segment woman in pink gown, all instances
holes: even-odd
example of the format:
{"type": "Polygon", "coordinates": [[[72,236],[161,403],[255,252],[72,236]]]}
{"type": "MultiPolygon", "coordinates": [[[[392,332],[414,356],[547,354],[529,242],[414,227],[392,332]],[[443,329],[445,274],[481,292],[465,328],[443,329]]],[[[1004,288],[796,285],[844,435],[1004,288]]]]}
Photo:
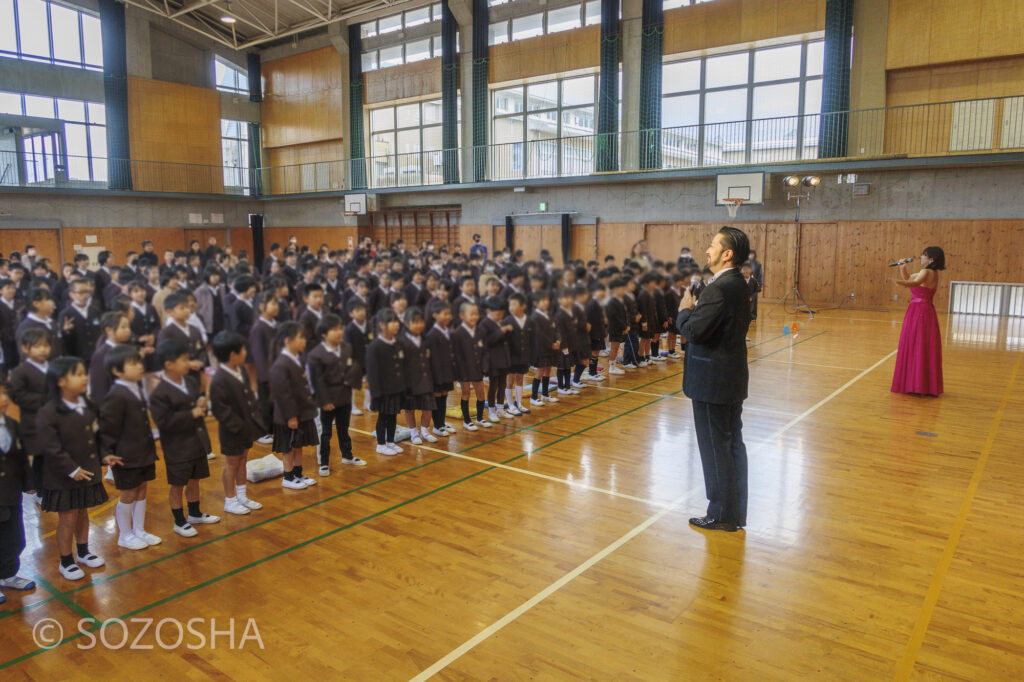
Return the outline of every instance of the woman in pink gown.
{"type": "Polygon", "coordinates": [[[932,246],[925,249],[920,258],[923,269],[909,277],[904,263],[900,267],[900,275],[895,284],[911,289],[911,298],[902,326],[891,392],[938,396],[943,392],[941,337],[933,300],[938,283],[938,271],[945,269],[944,251],[940,248],[932,246]]]}

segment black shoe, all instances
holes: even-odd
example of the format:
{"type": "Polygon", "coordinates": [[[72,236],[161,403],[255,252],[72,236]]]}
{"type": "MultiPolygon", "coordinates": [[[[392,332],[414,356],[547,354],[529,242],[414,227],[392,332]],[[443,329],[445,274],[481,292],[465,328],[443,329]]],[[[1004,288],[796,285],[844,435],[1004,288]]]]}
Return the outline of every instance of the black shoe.
{"type": "Polygon", "coordinates": [[[721,521],[708,516],[703,517],[689,518],[689,524],[697,528],[708,530],[720,530],[728,532],[735,532],[739,529],[735,523],[721,521]]]}

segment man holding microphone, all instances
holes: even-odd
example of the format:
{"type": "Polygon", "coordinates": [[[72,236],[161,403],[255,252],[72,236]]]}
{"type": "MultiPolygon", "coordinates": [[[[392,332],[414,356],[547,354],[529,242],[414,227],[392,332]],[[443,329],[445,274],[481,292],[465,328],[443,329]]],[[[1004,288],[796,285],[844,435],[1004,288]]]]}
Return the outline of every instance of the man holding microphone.
{"type": "Polygon", "coordinates": [[[750,251],[748,237],[740,229],[726,226],[717,233],[706,252],[708,265],[713,275],[698,304],[689,290],[684,290],[676,322],[679,332],[687,341],[684,370],[683,391],[692,401],[696,432],[709,504],[705,516],[689,519],[690,524],[699,529],[734,532],[746,525],[747,493],[747,457],[741,431],[742,402],[747,397],[748,375],[746,336],[750,321],[748,288],[738,268],[747,260],[750,251]]]}

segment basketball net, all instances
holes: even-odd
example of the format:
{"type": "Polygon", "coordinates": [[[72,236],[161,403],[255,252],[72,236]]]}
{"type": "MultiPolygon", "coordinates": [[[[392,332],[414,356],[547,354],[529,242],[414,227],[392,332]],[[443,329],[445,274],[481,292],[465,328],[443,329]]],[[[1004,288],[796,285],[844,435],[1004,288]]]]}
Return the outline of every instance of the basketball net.
{"type": "Polygon", "coordinates": [[[743,204],[745,200],[741,198],[725,198],[721,200],[725,203],[730,218],[735,218],[741,205],[743,204]]]}

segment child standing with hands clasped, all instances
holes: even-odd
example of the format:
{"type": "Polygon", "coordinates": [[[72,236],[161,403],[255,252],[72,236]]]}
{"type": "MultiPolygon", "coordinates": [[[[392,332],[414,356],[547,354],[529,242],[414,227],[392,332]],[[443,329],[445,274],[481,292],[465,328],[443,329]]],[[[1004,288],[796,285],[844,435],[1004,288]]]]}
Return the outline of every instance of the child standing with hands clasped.
{"type": "Polygon", "coordinates": [[[446,300],[435,304],[433,316],[434,323],[426,337],[427,344],[430,354],[431,377],[434,385],[434,395],[435,405],[432,413],[434,425],[432,431],[433,435],[445,437],[455,433],[455,428],[445,422],[448,393],[454,389],[455,373],[455,362],[449,327],[452,319],[450,304],[446,300]]]}
{"type": "Polygon", "coordinates": [[[310,391],[305,369],[300,358],[305,351],[307,340],[302,325],[297,322],[289,321],[279,325],[276,342],[281,351],[270,370],[270,389],[274,404],[273,419],[273,451],[283,454],[284,472],[282,487],[295,490],[302,490],[318,483],[313,479],[304,475],[302,469],[303,447],[320,444],[315,421],[317,406],[310,391]]]}
{"type": "Polygon", "coordinates": [[[410,438],[413,445],[422,445],[423,441],[435,443],[438,439],[430,433],[431,416],[436,407],[434,392],[434,382],[431,371],[430,349],[423,335],[425,323],[422,311],[419,307],[408,308],[405,314],[405,330],[400,341],[403,347],[404,360],[403,371],[407,385],[407,393],[404,404],[406,423],[410,431],[410,438]],[[421,410],[419,427],[416,421],[416,410],[421,410]]]}
{"type": "Polygon", "coordinates": [[[480,427],[491,428],[493,424],[485,418],[484,410],[486,405],[483,379],[488,370],[488,355],[484,330],[479,327],[479,309],[476,303],[465,301],[460,304],[459,312],[462,322],[452,333],[452,344],[456,357],[456,370],[457,378],[461,385],[461,406],[465,430],[476,431],[480,427]],[[476,423],[472,421],[470,415],[470,399],[475,394],[476,400],[476,423]]]}
{"type": "MultiPolygon", "coordinates": [[[[16,575],[20,567],[20,555],[26,546],[21,502],[23,492],[33,493],[28,459],[21,440],[18,422],[6,415],[10,402],[4,386],[0,384],[0,588],[22,591],[34,589],[34,581],[16,575]]],[[[0,592],[0,605],[7,600],[0,592]]]]}
{"type": "Polygon", "coordinates": [[[368,346],[366,352],[366,372],[370,390],[373,397],[371,408],[378,413],[376,427],[377,453],[389,456],[396,455],[404,451],[394,441],[398,413],[402,410],[407,388],[403,368],[404,352],[396,337],[399,331],[400,323],[396,314],[388,307],[376,313],[377,337],[368,346]]]}
{"type": "Polygon", "coordinates": [[[249,499],[246,492],[246,463],[248,452],[254,441],[266,433],[267,427],[262,421],[257,400],[251,389],[249,375],[244,366],[247,357],[246,340],[241,334],[225,330],[217,333],[213,340],[212,347],[219,366],[210,384],[211,410],[218,422],[218,432],[221,451],[225,458],[225,463],[222,473],[222,484],[225,496],[224,512],[237,515],[245,515],[262,508],[263,504],[249,499]]]}
{"type": "Polygon", "coordinates": [[[101,453],[115,455],[121,460],[120,464],[111,468],[116,489],[120,492],[120,499],[115,508],[115,517],[119,532],[118,546],[132,550],[139,550],[162,543],[160,538],[144,530],[147,484],[155,478],[156,447],[149,421],[149,415],[141,384],[144,374],[144,364],[138,349],[132,345],[123,344],[112,347],[104,358],[105,371],[114,381],[101,404],[99,425],[101,453]]]}
{"type": "Polygon", "coordinates": [[[362,382],[362,367],[354,360],[352,347],[343,340],[344,328],[341,318],[333,314],[325,314],[319,323],[318,334],[323,341],[307,354],[307,369],[312,380],[314,397],[320,407],[320,433],[319,474],[323,478],[330,475],[329,465],[332,429],[336,429],[342,456],[342,463],[354,466],[365,466],[366,462],[353,454],[352,443],[349,433],[353,388],[362,382]]]}
{"type": "Polygon", "coordinates": [[[534,311],[531,317],[535,332],[533,344],[533,366],[537,368],[532,384],[531,405],[539,407],[547,403],[558,403],[558,398],[549,395],[549,384],[551,369],[557,364],[561,343],[554,325],[548,313],[551,301],[550,294],[545,291],[539,291],[534,294],[534,311]]]}
{"type": "MultiPolygon", "coordinates": [[[[42,509],[58,513],[57,541],[60,554],[59,572],[67,580],[79,580],[85,575],[78,563],[94,569],[103,566],[105,561],[90,551],[88,546],[89,528],[88,508],[107,502],[108,496],[100,479],[101,469],[96,408],[84,398],[89,379],[84,364],[79,358],[59,357],[49,363],[48,376],[50,399],[37,414],[37,446],[44,455],[42,509]],[[72,554],[74,540],[76,552],[72,554]]],[[[107,455],[102,462],[110,466],[124,463],[117,455],[107,455]]]]}

